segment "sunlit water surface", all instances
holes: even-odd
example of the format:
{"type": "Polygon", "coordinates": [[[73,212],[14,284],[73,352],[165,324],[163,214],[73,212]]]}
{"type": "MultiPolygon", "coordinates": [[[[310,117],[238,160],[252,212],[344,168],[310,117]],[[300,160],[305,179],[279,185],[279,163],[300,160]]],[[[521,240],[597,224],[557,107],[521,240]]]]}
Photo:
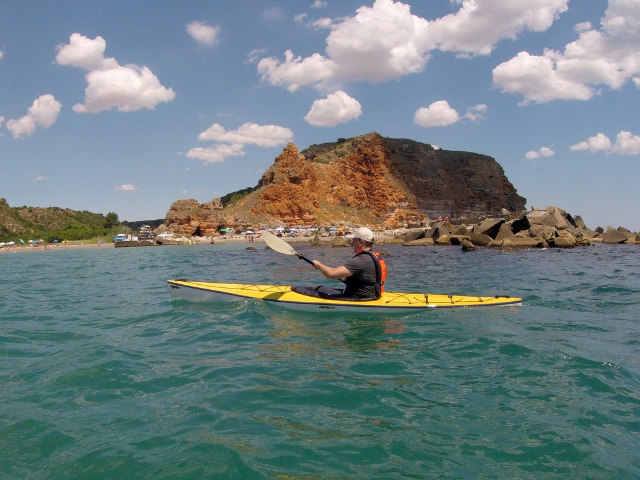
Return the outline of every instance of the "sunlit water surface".
{"type": "MultiPolygon", "coordinates": [[[[408,317],[344,317],[331,313],[301,314],[254,302],[204,305],[171,300],[166,279],[181,278],[240,283],[313,284],[328,282],[301,260],[263,249],[245,250],[247,244],[75,250],[61,248],[29,253],[0,253],[0,478],[313,478],[640,478],[640,247],[599,245],[572,250],[482,251],[463,254],[458,247],[422,247],[380,246],[387,256],[389,291],[522,296],[523,307],[435,310],[408,317]]],[[[301,253],[336,266],[350,256],[350,250],[295,245],[301,253]]]]}

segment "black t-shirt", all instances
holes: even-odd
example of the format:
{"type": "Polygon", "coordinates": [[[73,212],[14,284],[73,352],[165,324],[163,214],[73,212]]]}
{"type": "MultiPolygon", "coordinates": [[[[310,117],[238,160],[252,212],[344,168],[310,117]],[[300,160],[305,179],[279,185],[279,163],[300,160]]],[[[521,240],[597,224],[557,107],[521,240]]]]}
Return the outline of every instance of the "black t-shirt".
{"type": "Polygon", "coordinates": [[[376,278],[376,271],[373,259],[367,253],[362,253],[356,255],[351,259],[346,262],[344,266],[353,274],[345,279],[346,286],[344,290],[344,295],[348,297],[367,299],[372,299],[376,298],[375,286],[376,278]]]}

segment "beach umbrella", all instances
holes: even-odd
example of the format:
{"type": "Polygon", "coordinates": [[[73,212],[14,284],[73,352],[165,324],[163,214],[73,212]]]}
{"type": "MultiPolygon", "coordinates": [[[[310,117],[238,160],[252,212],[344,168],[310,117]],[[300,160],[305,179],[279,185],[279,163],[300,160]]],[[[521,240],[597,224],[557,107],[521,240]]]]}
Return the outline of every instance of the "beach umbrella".
{"type": "Polygon", "coordinates": [[[339,229],[335,227],[332,227],[328,230],[332,231],[336,231],[339,229]]]}
{"type": "Polygon", "coordinates": [[[58,243],[58,239],[54,239],[53,242],[54,243],[58,243]]]}
{"type": "Polygon", "coordinates": [[[5,243],[4,242],[0,242],[0,247],[6,246],[5,245],[5,243]]]}
{"type": "Polygon", "coordinates": [[[15,245],[15,242],[13,241],[11,241],[6,244],[7,245],[15,245]]]}
{"type": "Polygon", "coordinates": [[[19,239],[19,240],[23,245],[25,243],[23,239],[19,239]]]}

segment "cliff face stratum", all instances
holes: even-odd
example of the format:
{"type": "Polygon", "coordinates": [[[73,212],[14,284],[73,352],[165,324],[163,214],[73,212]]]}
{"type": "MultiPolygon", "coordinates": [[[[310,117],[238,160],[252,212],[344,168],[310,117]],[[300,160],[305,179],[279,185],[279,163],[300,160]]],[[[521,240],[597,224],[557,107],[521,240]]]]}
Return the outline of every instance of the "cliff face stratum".
{"type": "Polygon", "coordinates": [[[300,153],[294,144],[287,145],[271,167],[264,173],[255,190],[233,205],[222,208],[221,202],[215,201],[200,205],[194,200],[174,202],[167,216],[166,228],[190,235],[197,228],[201,234],[214,233],[219,226],[233,227],[266,224],[277,221],[292,225],[321,225],[345,223],[375,226],[399,227],[424,221],[427,217],[448,216],[475,216],[499,213],[503,207],[511,211],[523,210],[526,203],[506,177],[500,165],[491,157],[474,153],[437,150],[429,145],[405,139],[390,139],[373,133],[338,142],[313,145],[300,153]]]}

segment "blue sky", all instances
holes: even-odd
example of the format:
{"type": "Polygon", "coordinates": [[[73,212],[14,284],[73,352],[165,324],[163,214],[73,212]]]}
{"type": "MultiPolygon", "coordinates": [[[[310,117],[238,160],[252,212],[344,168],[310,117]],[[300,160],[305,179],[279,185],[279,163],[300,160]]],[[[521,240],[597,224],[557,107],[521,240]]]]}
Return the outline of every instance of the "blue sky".
{"type": "Polygon", "coordinates": [[[613,225],[640,231],[637,194],[640,168],[640,0],[550,0],[314,1],[46,1],[0,2],[0,194],[12,206],[55,206],[102,213],[117,212],[122,220],[162,219],[175,199],[194,198],[203,202],[255,184],[289,140],[302,148],[375,131],[386,137],[408,138],[450,150],[471,151],[493,156],[530,207],[555,205],[582,216],[589,227],[613,225]]]}

